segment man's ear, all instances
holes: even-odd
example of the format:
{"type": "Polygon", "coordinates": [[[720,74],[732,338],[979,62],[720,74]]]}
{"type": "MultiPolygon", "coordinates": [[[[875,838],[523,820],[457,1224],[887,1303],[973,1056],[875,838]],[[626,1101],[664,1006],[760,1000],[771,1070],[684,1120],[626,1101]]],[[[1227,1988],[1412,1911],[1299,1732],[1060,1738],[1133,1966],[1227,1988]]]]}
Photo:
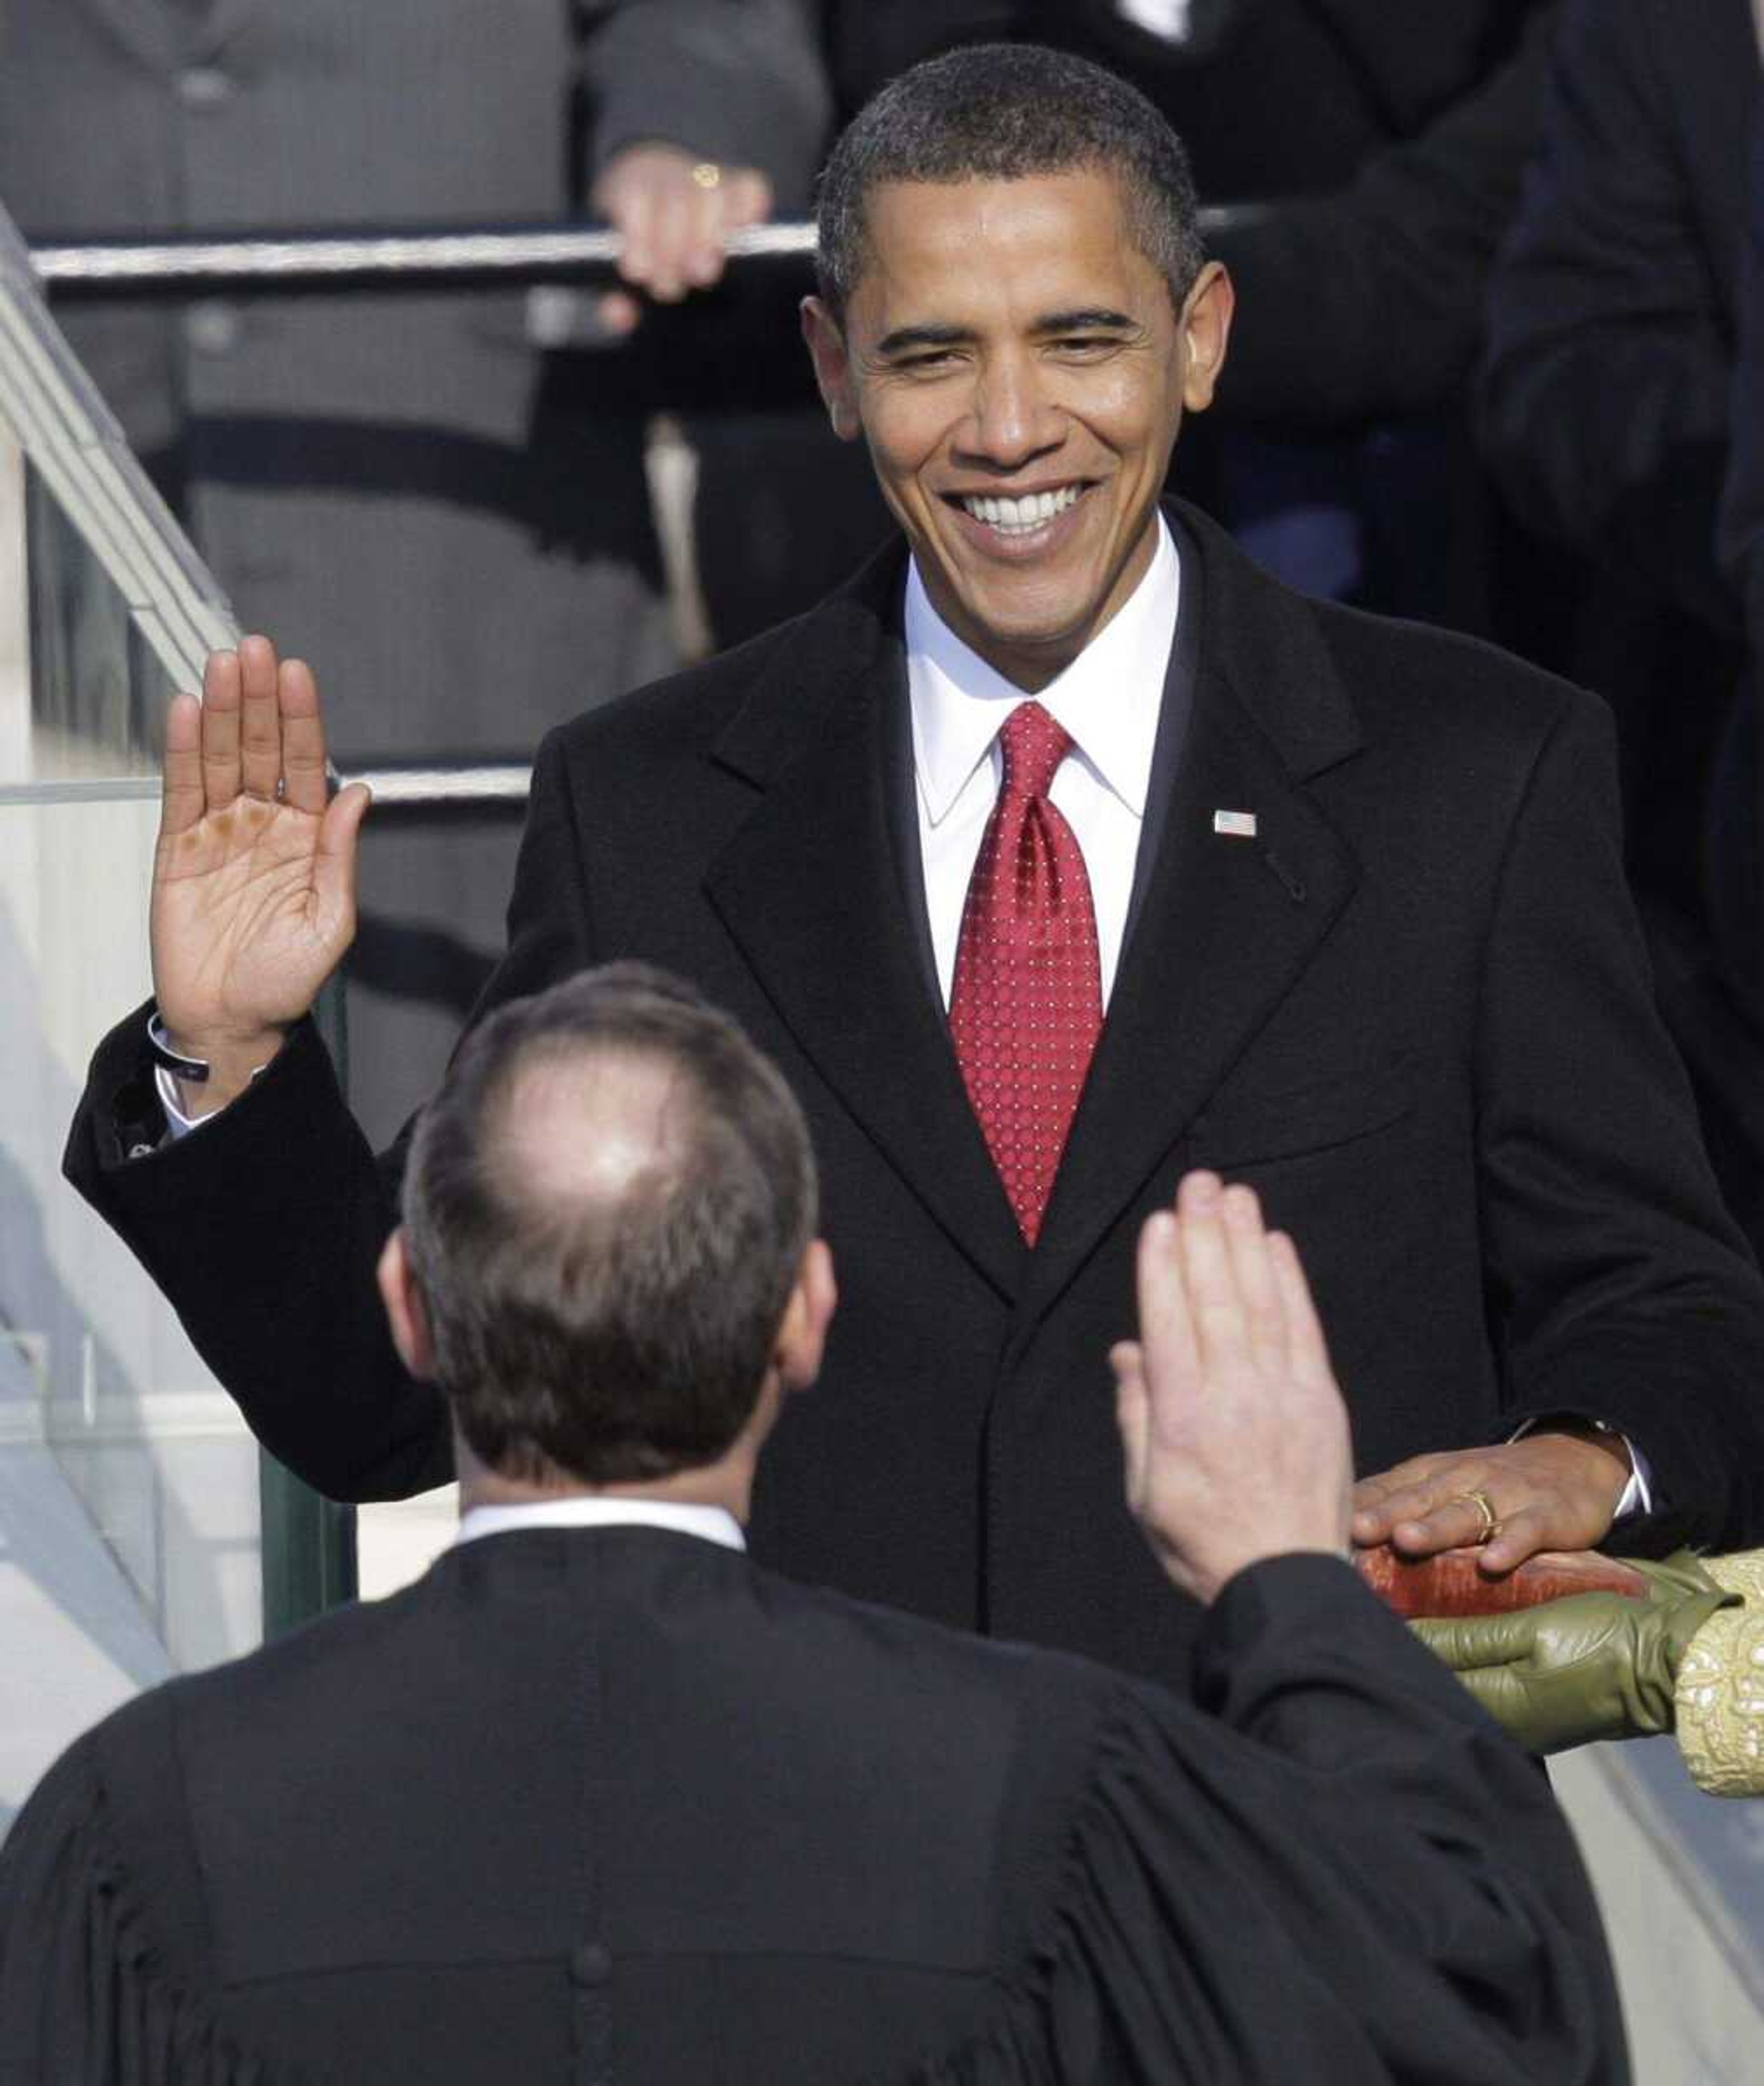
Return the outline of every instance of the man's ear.
{"type": "Polygon", "coordinates": [[[378,1262],[376,1277],[395,1345],[407,1371],[420,1381],[434,1380],[434,1353],[423,1299],[409,1260],[403,1228],[400,1226],[389,1236],[378,1262]]]}
{"type": "Polygon", "coordinates": [[[856,385],[844,332],[822,299],[812,296],[804,299],[800,308],[802,333],[813,363],[818,386],[835,436],[844,441],[854,441],[862,433],[856,385]]]}
{"type": "Polygon", "coordinates": [[[774,1364],[784,1388],[794,1391],[808,1388],[819,1373],[829,1326],[836,1306],[837,1292],[831,1250],[823,1240],[815,1239],[806,1248],[780,1326],[774,1353],[774,1364]]]}
{"type": "Polygon", "coordinates": [[[1224,365],[1235,308],[1235,288],[1223,264],[1211,261],[1202,268],[1184,301],[1178,322],[1184,350],[1183,391],[1184,408],[1192,413],[1204,411],[1212,402],[1218,379],[1224,365]]]}

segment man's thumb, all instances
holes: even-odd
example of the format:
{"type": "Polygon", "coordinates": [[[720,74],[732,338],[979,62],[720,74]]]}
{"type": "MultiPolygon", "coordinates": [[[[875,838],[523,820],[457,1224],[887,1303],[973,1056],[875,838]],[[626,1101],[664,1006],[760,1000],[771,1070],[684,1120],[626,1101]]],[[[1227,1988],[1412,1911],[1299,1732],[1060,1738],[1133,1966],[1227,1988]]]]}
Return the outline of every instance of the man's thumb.
{"type": "Polygon", "coordinates": [[[352,913],[355,900],[359,835],[361,824],[372,801],[372,791],[365,782],[349,783],[328,805],[319,828],[313,871],[314,888],[326,909],[352,913]]]}

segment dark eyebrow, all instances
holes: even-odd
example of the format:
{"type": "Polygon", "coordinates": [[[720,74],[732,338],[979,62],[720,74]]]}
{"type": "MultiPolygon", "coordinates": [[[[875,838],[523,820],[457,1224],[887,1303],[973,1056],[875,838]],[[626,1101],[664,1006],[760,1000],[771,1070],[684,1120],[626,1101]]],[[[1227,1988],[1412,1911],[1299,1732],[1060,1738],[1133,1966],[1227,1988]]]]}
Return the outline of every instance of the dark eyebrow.
{"type": "Polygon", "coordinates": [[[895,355],[910,348],[942,347],[960,344],[973,337],[967,330],[952,325],[923,324],[899,328],[886,335],[876,345],[874,353],[884,355],[895,355]]]}
{"type": "MultiPolygon", "coordinates": [[[[1112,309],[1086,307],[1042,314],[1034,321],[1031,330],[1039,336],[1068,335],[1090,331],[1133,331],[1138,323],[1128,315],[1112,309]]],[[[924,323],[900,327],[882,337],[872,351],[878,356],[893,356],[911,350],[941,348],[962,345],[974,338],[971,330],[952,324],[924,323]]]]}
{"type": "Polygon", "coordinates": [[[1039,334],[1068,334],[1090,330],[1133,330],[1138,323],[1125,313],[1107,308],[1082,308],[1042,315],[1035,322],[1034,330],[1039,334]]]}

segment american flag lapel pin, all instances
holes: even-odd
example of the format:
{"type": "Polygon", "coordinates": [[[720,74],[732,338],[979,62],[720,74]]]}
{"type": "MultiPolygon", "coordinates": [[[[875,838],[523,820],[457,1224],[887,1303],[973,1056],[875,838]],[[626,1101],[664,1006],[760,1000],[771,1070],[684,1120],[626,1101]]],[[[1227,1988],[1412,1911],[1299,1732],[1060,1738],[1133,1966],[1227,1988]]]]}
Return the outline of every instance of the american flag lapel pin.
{"type": "Polygon", "coordinates": [[[1252,811],[1219,809],[1213,814],[1213,830],[1217,834],[1236,837],[1254,838],[1257,832],[1256,815],[1252,811]]]}

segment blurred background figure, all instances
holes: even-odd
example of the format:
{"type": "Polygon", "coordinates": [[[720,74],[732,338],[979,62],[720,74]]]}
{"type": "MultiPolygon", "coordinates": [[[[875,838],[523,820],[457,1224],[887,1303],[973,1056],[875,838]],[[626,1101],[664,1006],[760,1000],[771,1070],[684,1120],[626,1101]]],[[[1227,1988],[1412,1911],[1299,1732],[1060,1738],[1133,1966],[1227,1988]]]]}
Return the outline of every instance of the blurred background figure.
{"type": "MultiPolygon", "coordinates": [[[[1764,1015],[1758,994],[1756,739],[1740,690],[1744,622],[1740,591],[1717,561],[1717,508],[1730,457],[1730,394],[1750,383],[1736,358],[1748,175],[1759,95],[1759,28],[1749,0],[1711,0],[1689,25],[1647,0],[1570,0],[1554,58],[1541,139],[1520,214],[1493,280],[1481,420],[1489,459],[1515,505],[1584,559],[1587,581],[1552,662],[1605,696],[1617,710],[1624,764],[1630,866],[1649,936],[1663,1008],[1695,1079],[1709,1144],[1730,1204],[1758,1244],[1764,1237],[1764,1015]]],[[[1735,523],[1736,560],[1744,566],[1745,526],[1735,523]]]]}
{"type": "MultiPolygon", "coordinates": [[[[533,344],[525,295],[511,293],[168,302],[62,313],[75,348],[247,625],[263,624],[330,675],[339,763],[526,760],[550,723],[668,668],[674,656],[643,466],[647,401],[631,382],[584,383],[533,344]]],[[[35,241],[206,230],[279,230],[551,221],[583,210],[579,176],[580,11],[565,0],[0,0],[0,198],[35,241]]],[[[364,846],[364,925],[349,982],[352,1096],[376,1135],[388,1136],[431,1083],[496,950],[522,808],[497,814],[382,812],[364,846]]]]}

